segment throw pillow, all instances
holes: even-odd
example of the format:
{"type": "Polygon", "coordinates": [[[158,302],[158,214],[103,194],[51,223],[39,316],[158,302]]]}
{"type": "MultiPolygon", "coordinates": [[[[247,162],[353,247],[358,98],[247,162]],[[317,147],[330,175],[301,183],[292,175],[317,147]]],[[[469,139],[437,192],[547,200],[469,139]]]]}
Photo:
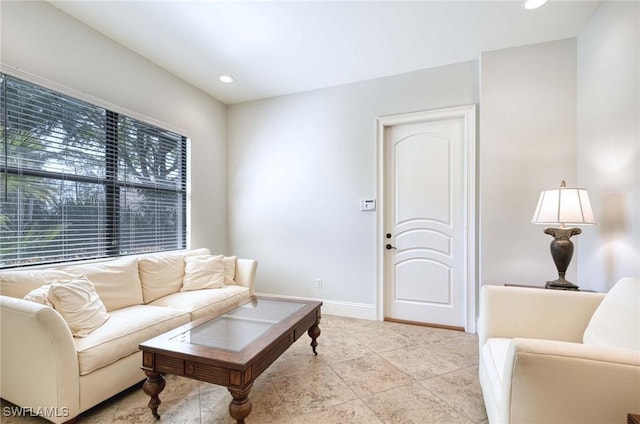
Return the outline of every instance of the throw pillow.
{"type": "Polygon", "coordinates": [[[623,278],[615,284],[613,288],[608,292],[594,313],[583,335],[584,344],[627,349],[640,350],[640,314],[638,306],[640,299],[640,278],[623,278]]]}
{"type": "Polygon", "coordinates": [[[235,278],[236,260],[237,256],[232,256],[230,257],[223,257],[222,261],[224,266],[224,275],[225,273],[224,282],[225,285],[236,285],[234,278],[235,278]]]}
{"type": "Polygon", "coordinates": [[[97,293],[94,285],[86,276],[82,275],[71,280],[54,280],[50,282],[49,297],[54,307],[60,314],[67,323],[74,337],[84,337],[106,322],[109,316],[103,303],[97,293]]]}
{"type": "Polygon", "coordinates": [[[50,300],[49,297],[50,284],[45,284],[33,290],[27,294],[23,299],[41,304],[46,306],[53,307],[53,305],[50,300]]]}
{"type": "Polygon", "coordinates": [[[224,265],[220,257],[208,255],[201,256],[187,256],[184,258],[185,266],[185,271],[183,279],[183,286],[180,291],[185,291],[215,288],[220,288],[224,286],[225,273],[224,272],[224,265]]]}

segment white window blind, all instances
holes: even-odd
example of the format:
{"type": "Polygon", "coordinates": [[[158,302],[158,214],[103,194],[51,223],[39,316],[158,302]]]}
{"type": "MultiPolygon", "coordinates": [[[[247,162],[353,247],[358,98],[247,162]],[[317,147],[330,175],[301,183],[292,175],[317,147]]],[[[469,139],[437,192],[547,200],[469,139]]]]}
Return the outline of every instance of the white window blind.
{"type": "Polygon", "coordinates": [[[0,268],[178,249],[186,247],[186,137],[4,74],[0,75],[0,268]]]}

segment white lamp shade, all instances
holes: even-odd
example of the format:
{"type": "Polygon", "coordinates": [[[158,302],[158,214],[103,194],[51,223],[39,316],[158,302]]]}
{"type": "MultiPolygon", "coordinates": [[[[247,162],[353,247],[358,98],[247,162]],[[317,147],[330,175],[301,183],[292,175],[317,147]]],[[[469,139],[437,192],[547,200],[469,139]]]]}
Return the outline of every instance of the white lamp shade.
{"type": "Polygon", "coordinates": [[[592,210],[588,194],[586,189],[561,187],[560,189],[547,190],[541,192],[531,223],[542,224],[578,225],[591,224],[595,224],[595,219],[592,210]]]}

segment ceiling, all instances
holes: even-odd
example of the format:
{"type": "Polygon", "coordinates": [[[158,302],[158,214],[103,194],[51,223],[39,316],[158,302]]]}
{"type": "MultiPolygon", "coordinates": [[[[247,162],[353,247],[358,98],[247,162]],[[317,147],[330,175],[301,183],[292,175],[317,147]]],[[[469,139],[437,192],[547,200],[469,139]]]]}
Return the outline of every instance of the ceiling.
{"type": "Polygon", "coordinates": [[[422,1],[414,2],[392,1],[283,1],[109,1],[93,0],[89,1],[50,1],[53,5],[133,51],[225,103],[230,104],[294,93],[397,74],[448,64],[478,59],[481,52],[572,37],[576,36],[601,2],[571,1],[551,1],[538,10],[525,10],[520,1],[422,1]],[[236,81],[232,84],[224,84],[217,78],[223,74],[232,75],[236,81]]]}

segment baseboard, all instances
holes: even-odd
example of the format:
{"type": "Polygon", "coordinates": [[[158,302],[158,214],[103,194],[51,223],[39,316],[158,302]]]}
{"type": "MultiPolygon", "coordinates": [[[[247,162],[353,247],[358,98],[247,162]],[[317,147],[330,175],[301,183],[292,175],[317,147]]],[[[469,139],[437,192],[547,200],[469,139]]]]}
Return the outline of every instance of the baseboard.
{"type": "Polygon", "coordinates": [[[266,297],[275,297],[296,300],[307,300],[322,301],[323,303],[321,310],[323,314],[330,315],[334,315],[361,319],[376,320],[376,306],[372,304],[365,304],[313,298],[309,298],[265,293],[255,293],[256,295],[266,297]]]}

